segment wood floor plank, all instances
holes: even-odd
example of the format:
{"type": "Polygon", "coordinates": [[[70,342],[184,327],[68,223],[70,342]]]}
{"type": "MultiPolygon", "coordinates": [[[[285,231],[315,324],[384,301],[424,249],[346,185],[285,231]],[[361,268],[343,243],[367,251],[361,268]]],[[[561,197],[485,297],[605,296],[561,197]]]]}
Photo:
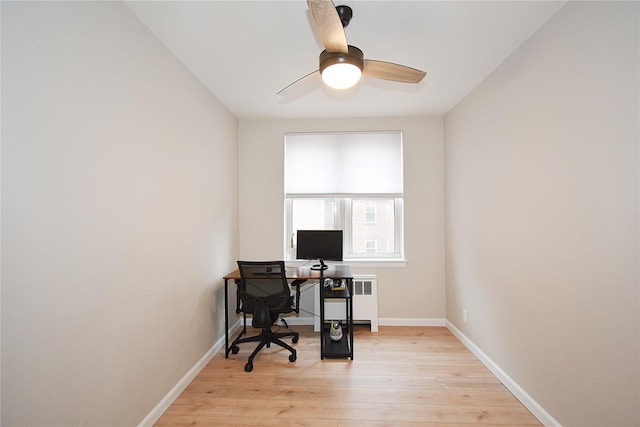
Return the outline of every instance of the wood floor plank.
{"type": "Polygon", "coordinates": [[[254,370],[248,374],[243,368],[255,344],[244,344],[238,353],[225,359],[222,351],[214,357],[159,419],[157,426],[248,426],[369,427],[468,427],[480,425],[540,426],[539,422],[473,354],[444,327],[380,327],[378,333],[371,333],[367,326],[358,326],[355,330],[354,359],[320,359],[319,337],[310,326],[295,326],[301,338],[294,346],[297,351],[297,361],[288,361],[288,352],[276,346],[261,351],[254,361],[254,370]]]}
{"type": "Polygon", "coordinates": [[[455,378],[440,378],[439,383],[442,388],[453,390],[474,390],[497,391],[507,391],[507,388],[500,382],[496,379],[484,378],[455,378]]]}
{"type": "Polygon", "coordinates": [[[358,420],[362,422],[373,420],[422,422],[429,421],[425,405],[403,403],[399,404],[393,403],[379,404],[335,401],[330,403],[309,400],[303,401],[277,401],[255,400],[239,402],[234,409],[233,416],[259,417],[285,419],[293,418],[300,419],[306,416],[315,419],[344,420],[358,420]]]}
{"type": "Polygon", "coordinates": [[[438,365],[420,364],[414,363],[410,364],[398,363],[391,364],[387,363],[375,363],[364,361],[357,362],[343,367],[337,371],[338,374],[361,375],[388,375],[390,374],[404,376],[419,376],[433,378],[449,377],[466,378],[492,378],[493,374],[483,365],[477,365],[473,366],[452,364],[448,365],[438,365]]]}
{"type": "Polygon", "coordinates": [[[208,382],[199,382],[196,384],[191,384],[188,390],[185,390],[185,397],[195,401],[202,397],[222,399],[248,400],[257,399],[266,399],[270,400],[291,399],[296,400],[301,399],[305,400],[309,399],[331,401],[335,401],[338,395],[336,387],[319,387],[308,385],[286,385],[282,385],[264,384],[256,383],[248,387],[246,384],[229,384],[219,385],[208,382]]]}
{"type": "Polygon", "coordinates": [[[335,374],[331,376],[323,375],[303,375],[299,376],[287,374],[283,374],[276,377],[275,384],[279,385],[294,384],[302,379],[307,383],[316,386],[328,387],[333,386],[340,388],[347,387],[362,388],[369,389],[367,388],[383,387],[396,389],[400,388],[419,389],[435,389],[442,388],[442,383],[435,378],[406,375],[341,375],[335,374]]]}
{"type": "Polygon", "coordinates": [[[525,408],[503,407],[484,407],[452,405],[446,406],[426,406],[431,419],[435,422],[445,422],[486,424],[494,426],[503,425],[515,426],[536,425],[540,425],[538,421],[525,408]]]}
{"type": "Polygon", "coordinates": [[[187,395],[182,394],[164,413],[160,420],[168,416],[208,416],[213,417],[217,416],[230,417],[235,409],[236,401],[229,399],[207,399],[201,396],[198,401],[194,401],[187,395]]]}
{"type": "MultiPolygon", "coordinates": [[[[408,422],[386,421],[367,421],[366,427],[478,427],[477,423],[470,424],[448,423],[419,422],[408,422]]],[[[363,423],[361,421],[345,420],[339,420],[337,423],[338,427],[363,427],[363,423]]]]}
{"type": "Polygon", "coordinates": [[[510,393],[506,391],[499,392],[489,391],[476,391],[429,390],[421,389],[417,390],[399,389],[371,389],[342,388],[338,390],[337,399],[343,401],[356,402],[383,403],[390,402],[423,404],[428,405],[451,406],[461,405],[468,406],[501,406],[520,407],[521,403],[510,393]]]}
{"type": "Polygon", "coordinates": [[[238,418],[215,416],[170,416],[164,417],[154,425],[161,426],[181,427],[186,426],[205,426],[228,427],[256,427],[261,426],[268,427],[272,426],[285,427],[337,427],[337,421],[333,420],[295,419],[266,419],[262,417],[257,418],[247,417],[246,416],[238,418]]]}

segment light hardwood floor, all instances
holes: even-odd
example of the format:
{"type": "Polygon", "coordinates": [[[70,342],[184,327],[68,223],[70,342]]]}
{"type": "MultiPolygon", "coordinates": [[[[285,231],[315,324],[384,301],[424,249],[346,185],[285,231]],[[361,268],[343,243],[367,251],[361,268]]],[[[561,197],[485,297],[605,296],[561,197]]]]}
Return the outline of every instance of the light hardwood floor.
{"type": "Polygon", "coordinates": [[[252,373],[244,372],[244,365],[255,344],[243,344],[239,353],[224,359],[224,349],[216,355],[157,422],[158,426],[200,425],[205,426],[321,426],[345,427],[368,426],[455,426],[490,425],[529,426],[542,424],[444,327],[380,327],[378,333],[371,333],[367,325],[355,327],[354,359],[320,359],[319,338],[310,325],[292,327],[300,333],[300,341],[293,346],[297,349],[297,362],[288,362],[288,352],[275,345],[256,356],[252,373]]]}

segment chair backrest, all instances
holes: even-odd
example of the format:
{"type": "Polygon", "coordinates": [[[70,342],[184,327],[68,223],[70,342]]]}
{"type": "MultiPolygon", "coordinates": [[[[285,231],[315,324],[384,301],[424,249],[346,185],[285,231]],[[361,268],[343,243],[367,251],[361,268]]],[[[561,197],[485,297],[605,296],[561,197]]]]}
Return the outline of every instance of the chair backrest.
{"type": "Polygon", "coordinates": [[[242,311],[254,314],[253,326],[268,327],[264,324],[273,319],[277,319],[277,314],[290,311],[293,300],[287,280],[284,261],[237,261],[241,278],[238,290],[242,305],[242,311]],[[255,325],[256,321],[261,325],[255,325]]]}

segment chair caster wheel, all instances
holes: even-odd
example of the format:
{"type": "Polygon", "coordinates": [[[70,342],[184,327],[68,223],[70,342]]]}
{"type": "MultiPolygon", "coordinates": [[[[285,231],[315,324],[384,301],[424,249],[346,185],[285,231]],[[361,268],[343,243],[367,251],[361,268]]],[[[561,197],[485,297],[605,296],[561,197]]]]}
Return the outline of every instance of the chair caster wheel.
{"type": "Polygon", "coordinates": [[[297,358],[295,354],[291,354],[289,357],[289,361],[291,362],[295,362],[297,358]]]}
{"type": "Polygon", "coordinates": [[[236,355],[239,351],[239,347],[237,346],[232,346],[231,349],[232,354],[236,355]]]}
{"type": "Polygon", "coordinates": [[[253,369],[253,365],[251,363],[247,363],[244,368],[245,371],[247,372],[251,372],[253,369]]]}
{"type": "Polygon", "coordinates": [[[299,341],[299,337],[296,335],[292,337],[292,343],[297,343],[299,341]]]}

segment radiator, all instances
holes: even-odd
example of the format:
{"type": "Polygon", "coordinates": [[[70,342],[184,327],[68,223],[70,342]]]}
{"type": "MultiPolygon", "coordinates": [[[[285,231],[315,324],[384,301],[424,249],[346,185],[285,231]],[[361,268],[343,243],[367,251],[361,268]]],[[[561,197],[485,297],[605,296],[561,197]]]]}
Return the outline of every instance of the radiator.
{"type": "MultiPolygon", "coordinates": [[[[361,322],[366,321],[370,322],[372,332],[378,332],[378,313],[377,282],[376,275],[354,275],[353,284],[354,291],[353,300],[353,318],[354,322],[361,322]]],[[[345,304],[343,300],[325,300],[325,320],[345,320],[345,304]]],[[[319,315],[320,311],[319,302],[319,292],[316,288],[315,295],[315,302],[314,331],[320,331],[320,320],[319,315]]]]}

